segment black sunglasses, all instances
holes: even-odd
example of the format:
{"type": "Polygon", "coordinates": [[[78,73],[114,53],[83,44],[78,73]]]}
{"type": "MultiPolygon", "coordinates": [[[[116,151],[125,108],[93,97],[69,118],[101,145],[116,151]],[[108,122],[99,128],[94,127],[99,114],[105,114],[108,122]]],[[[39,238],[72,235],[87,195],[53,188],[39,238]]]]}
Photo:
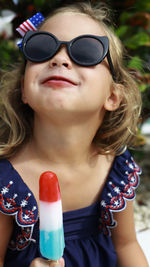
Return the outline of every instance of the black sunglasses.
{"type": "Polygon", "coordinates": [[[34,32],[29,30],[25,35],[22,42],[22,50],[24,55],[27,60],[34,62],[43,62],[48,60],[52,58],[58,51],[61,45],[66,44],[68,54],[72,61],[81,66],[93,66],[98,64],[103,61],[106,56],[107,58],[113,79],[116,81],[116,77],[109,51],[109,42],[108,37],[104,36],[86,35],[81,35],[75,38],[70,41],[61,41],[57,39],[54,35],[48,32],[42,31],[38,31],[34,32]]]}

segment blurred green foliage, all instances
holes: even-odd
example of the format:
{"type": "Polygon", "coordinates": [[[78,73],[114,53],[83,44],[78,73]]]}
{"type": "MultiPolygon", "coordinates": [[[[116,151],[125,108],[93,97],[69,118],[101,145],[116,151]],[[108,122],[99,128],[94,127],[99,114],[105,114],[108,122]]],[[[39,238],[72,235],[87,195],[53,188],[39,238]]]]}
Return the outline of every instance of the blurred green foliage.
{"type": "Polygon", "coordinates": [[[116,33],[122,41],[129,56],[125,59],[125,63],[128,69],[131,70],[138,84],[140,90],[142,94],[143,101],[142,118],[142,122],[147,119],[150,115],[150,0],[126,0],[120,3],[119,1],[115,3],[117,6],[117,8],[121,8],[121,11],[117,21],[119,26],[116,29],[116,33]]]}
{"type": "Polygon", "coordinates": [[[16,49],[16,45],[15,45],[13,40],[8,40],[10,41],[3,39],[1,36],[0,38],[0,57],[1,61],[0,66],[2,68],[6,68],[12,63],[16,61],[18,61],[19,58],[18,53],[18,49],[16,49]]]}
{"type": "MultiPolygon", "coordinates": [[[[115,31],[116,33],[122,41],[129,56],[125,57],[124,60],[126,67],[131,70],[139,86],[139,90],[142,92],[143,100],[143,120],[150,116],[150,72],[149,74],[150,66],[150,0],[108,0],[104,0],[100,2],[104,2],[109,5],[112,10],[113,17],[115,26],[115,31]]],[[[13,21],[13,34],[11,38],[7,38],[5,32],[1,33],[0,40],[0,68],[7,68],[8,64],[19,61],[21,56],[18,50],[16,43],[16,39],[21,37],[17,34],[15,30],[16,27],[25,20],[33,15],[38,11],[42,12],[44,16],[47,15],[51,9],[62,4],[67,3],[76,2],[78,1],[64,0],[33,0],[32,2],[28,0],[19,0],[17,5],[13,0],[0,0],[0,4],[1,10],[6,9],[12,10],[16,13],[16,17],[13,21]]],[[[91,0],[92,4],[101,1],[99,0],[91,0]]]]}

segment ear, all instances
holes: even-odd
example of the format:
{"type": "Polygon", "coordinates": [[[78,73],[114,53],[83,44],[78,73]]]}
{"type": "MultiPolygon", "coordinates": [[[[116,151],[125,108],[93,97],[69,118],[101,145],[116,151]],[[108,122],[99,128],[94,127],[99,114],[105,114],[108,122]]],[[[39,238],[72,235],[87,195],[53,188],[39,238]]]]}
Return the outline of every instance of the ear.
{"type": "Polygon", "coordinates": [[[23,103],[26,104],[27,104],[27,101],[25,96],[24,87],[24,77],[22,77],[21,80],[21,91],[22,97],[21,98],[23,103]]]}
{"type": "Polygon", "coordinates": [[[112,111],[116,110],[119,107],[122,100],[123,92],[124,88],[122,84],[113,84],[112,89],[111,87],[110,93],[106,100],[105,101],[104,106],[105,110],[112,111]]]}

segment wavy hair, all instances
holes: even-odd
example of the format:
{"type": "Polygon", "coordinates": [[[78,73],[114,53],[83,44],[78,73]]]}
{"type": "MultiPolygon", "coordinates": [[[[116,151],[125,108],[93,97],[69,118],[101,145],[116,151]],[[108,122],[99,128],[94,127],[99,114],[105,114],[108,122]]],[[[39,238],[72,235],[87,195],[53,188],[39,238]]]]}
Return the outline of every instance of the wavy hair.
{"type": "MultiPolygon", "coordinates": [[[[50,18],[60,13],[70,12],[84,14],[96,21],[104,30],[109,40],[110,46],[109,44],[110,53],[116,75],[117,82],[114,82],[114,86],[120,83],[123,87],[122,94],[122,100],[119,107],[114,111],[106,111],[103,121],[95,136],[93,141],[99,153],[103,154],[112,153],[119,154],[125,146],[133,146],[136,137],[137,125],[141,109],[141,96],[137,85],[129,71],[123,66],[124,49],[119,39],[115,34],[111,26],[112,24],[109,13],[109,9],[104,5],[100,4],[96,6],[93,6],[89,3],[84,3],[80,2],[78,3],[69,5],[58,8],[52,11],[51,13],[42,24],[43,25],[50,18]]],[[[22,145],[29,140],[32,135],[32,129],[34,112],[30,107],[22,102],[21,95],[21,80],[24,74],[25,68],[24,61],[23,63],[16,65],[12,71],[5,72],[1,75],[0,90],[0,157],[10,157],[19,150],[22,145]]]]}

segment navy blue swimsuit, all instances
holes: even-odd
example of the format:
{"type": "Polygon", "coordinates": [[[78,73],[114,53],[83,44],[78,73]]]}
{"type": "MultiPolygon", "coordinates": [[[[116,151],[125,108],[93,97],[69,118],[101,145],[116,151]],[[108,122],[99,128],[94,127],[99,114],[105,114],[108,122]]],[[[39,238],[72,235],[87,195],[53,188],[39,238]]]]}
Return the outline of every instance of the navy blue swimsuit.
{"type": "MultiPolygon", "coordinates": [[[[124,209],[126,205],[126,200],[132,200],[135,196],[135,189],[138,185],[139,179],[140,169],[134,161],[129,152],[127,151],[121,155],[116,157],[100,197],[99,201],[90,206],[76,210],[65,212],[63,214],[64,225],[65,243],[64,258],[66,267],[116,267],[117,263],[117,256],[111,240],[111,228],[116,226],[116,222],[113,218],[113,211],[118,212],[124,209]]],[[[0,160],[0,211],[7,215],[15,215],[14,226],[14,230],[6,254],[4,267],[28,267],[33,259],[37,257],[42,257],[39,248],[39,229],[38,206],[33,194],[17,172],[8,160],[0,160]]]]}

